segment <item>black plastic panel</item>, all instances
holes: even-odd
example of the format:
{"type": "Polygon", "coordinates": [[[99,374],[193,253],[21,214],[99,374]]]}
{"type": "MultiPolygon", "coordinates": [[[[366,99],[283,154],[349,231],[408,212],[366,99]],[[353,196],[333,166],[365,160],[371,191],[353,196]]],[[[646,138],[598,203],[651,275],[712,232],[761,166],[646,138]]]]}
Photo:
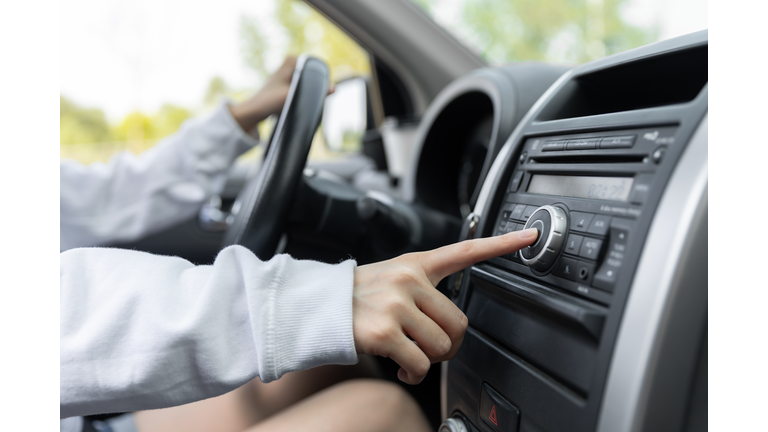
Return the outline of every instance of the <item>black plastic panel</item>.
{"type": "Polygon", "coordinates": [[[473,277],[471,286],[472,292],[466,314],[473,326],[484,333],[509,350],[516,353],[563,384],[582,396],[587,396],[593,375],[597,353],[597,341],[584,331],[582,327],[560,315],[497,287],[479,278],[473,277]]]}

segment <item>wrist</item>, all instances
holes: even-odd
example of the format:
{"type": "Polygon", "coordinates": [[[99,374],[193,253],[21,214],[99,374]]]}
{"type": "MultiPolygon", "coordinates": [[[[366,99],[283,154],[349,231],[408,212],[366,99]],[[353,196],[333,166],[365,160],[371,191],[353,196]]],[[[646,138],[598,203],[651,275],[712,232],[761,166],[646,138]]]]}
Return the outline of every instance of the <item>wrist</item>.
{"type": "Polygon", "coordinates": [[[239,125],[246,133],[251,131],[259,123],[265,119],[271,114],[264,109],[264,105],[257,94],[245,101],[234,105],[229,105],[229,110],[232,116],[239,125]]]}

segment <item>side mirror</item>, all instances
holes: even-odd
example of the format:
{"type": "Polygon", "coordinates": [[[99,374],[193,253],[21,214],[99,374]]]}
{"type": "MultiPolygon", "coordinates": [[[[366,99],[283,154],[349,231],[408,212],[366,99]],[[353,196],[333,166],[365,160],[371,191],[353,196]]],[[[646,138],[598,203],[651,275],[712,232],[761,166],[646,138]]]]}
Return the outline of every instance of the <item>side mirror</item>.
{"type": "Polygon", "coordinates": [[[322,119],[322,136],[329,149],[334,152],[357,151],[362,147],[362,139],[366,129],[367,114],[366,83],[365,79],[361,77],[355,77],[340,82],[336,84],[334,93],[326,97],[322,119]]]}

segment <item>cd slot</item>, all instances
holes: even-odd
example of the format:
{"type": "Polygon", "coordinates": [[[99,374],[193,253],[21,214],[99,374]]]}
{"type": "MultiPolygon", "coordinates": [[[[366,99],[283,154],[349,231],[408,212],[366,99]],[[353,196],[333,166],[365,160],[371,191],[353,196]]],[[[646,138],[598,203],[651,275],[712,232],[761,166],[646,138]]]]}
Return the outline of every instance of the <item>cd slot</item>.
{"type": "Polygon", "coordinates": [[[614,154],[607,154],[603,155],[542,155],[529,158],[529,163],[556,164],[564,163],[573,164],[618,164],[643,163],[648,156],[645,154],[638,154],[630,155],[624,154],[620,155],[614,154]]]}

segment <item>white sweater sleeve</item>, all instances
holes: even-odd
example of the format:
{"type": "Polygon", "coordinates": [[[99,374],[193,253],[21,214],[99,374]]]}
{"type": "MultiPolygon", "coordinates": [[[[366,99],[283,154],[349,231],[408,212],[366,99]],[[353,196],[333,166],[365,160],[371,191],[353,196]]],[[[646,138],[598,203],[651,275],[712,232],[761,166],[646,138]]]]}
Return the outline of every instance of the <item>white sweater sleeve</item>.
{"type": "Polygon", "coordinates": [[[173,225],[195,214],[204,202],[224,187],[228,170],[237,157],[255,145],[257,141],[241,129],[224,102],[209,116],[187,120],[177,132],[138,156],[125,151],[114,156],[106,163],[96,163],[86,166],[71,160],[63,160],[60,165],[60,250],[86,246],[101,245],[115,240],[128,241],[173,225]]]}
{"type": "Polygon", "coordinates": [[[158,256],[136,251],[102,248],[74,249],[60,254],[61,307],[60,338],[60,417],[110,412],[123,412],[174,406],[219,395],[234,389],[257,376],[267,383],[285,373],[326,364],[354,364],[357,360],[352,325],[352,293],[354,260],[334,265],[295,260],[286,255],[279,255],[264,263],[244,247],[232,246],[221,251],[212,266],[195,266],[181,258],[158,256]]]}

